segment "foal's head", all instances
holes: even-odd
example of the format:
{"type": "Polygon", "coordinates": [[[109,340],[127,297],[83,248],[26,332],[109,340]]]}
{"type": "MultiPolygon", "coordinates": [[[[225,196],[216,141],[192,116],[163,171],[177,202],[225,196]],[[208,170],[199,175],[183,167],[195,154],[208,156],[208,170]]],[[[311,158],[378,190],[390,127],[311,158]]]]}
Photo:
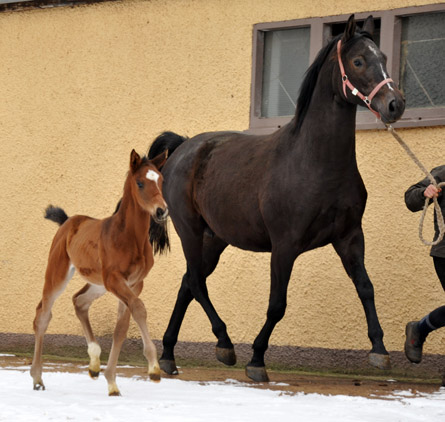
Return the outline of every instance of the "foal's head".
{"type": "Polygon", "coordinates": [[[345,31],[335,47],[335,53],[341,75],[337,79],[342,97],[349,102],[360,105],[366,105],[385,123],[392,123],[399,119],[404,112],[405,101],[403,96],[387,73],[386,66],[386,57],[372,39],[374,24],[372,16],[367,18],[361,31],[356,32],[356,24],[353,15],[348,20],[345,31]]]}
{"type": "Polygon", "coordinates": [[[139,154],[133,149],[130,157],[130,169],[127,184],[127,189],[130,189],[132,195],[141,208],[147,212],[159,223],[165,221],[168,215],[168,208],[162,194],[162,189],[163,177],[159,170],[165,162],[167,158],[167,150],[149,161],[146,157],[141,158],[139,154]]]}

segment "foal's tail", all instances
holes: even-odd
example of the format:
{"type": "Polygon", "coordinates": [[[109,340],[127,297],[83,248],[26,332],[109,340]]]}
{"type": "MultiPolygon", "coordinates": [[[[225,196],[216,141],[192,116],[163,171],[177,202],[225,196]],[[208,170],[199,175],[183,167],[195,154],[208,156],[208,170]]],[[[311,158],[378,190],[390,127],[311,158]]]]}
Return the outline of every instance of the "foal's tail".
{"type": "Polygon", "coordinates": [[[69,218],[63,209],[49,205],[46,209],[44,218],[48,219],[60,225],[61,225],[69,218]]]}
{"type": "MultiPolygon", "coordinates": [[[[148,153],[148,158],[151,160],[166,150],[168,150],[168,157],[170,157],[179,146],[188,139],[172,132],[164,132],[156,138],[150,147],[148,153]]],[[[154,221],[154,219],[151,219],[149,233],[150,243],[152,244],[154,252],[160,254],[168,252],[170,249],[170,245],[166,222],[159,224],[154,221]]]]}

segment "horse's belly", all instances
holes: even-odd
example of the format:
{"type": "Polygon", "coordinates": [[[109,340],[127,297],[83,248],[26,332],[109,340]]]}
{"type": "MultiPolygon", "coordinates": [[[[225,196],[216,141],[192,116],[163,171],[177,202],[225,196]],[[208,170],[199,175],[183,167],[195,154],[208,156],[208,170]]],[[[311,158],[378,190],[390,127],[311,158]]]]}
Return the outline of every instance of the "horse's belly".
{"type": "Polygon", "coordinates": [[[209,226],[210,230],[227,243],[240,249],[258,252],[267,252],[271,250],[271,245],[270,238],[264,226],[253,218],[240,218],[240,216],[234,216],[231,218],[230,212],[225,212],[225,217],[213,218],[203,216],[209,226]]]}

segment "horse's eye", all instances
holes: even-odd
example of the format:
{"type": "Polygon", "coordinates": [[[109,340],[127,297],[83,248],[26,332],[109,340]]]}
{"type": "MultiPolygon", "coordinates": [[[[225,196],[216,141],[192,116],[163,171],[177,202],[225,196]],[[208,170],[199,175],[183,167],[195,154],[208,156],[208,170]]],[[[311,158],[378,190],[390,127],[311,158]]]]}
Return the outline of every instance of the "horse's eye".
{"type": "Polygon", "coordinates": [[[138,187],[140,188],[138,189],[142,189],[144,187],[144,183],[142,181],[138,181],[136,182],[138,187]]]}
{"type": "Polygon", "coordinates": [[[359,67],[360,67],[364,64],[363,63],[361,59],[355,59],[353,62],[354,66],[359,67]]]}

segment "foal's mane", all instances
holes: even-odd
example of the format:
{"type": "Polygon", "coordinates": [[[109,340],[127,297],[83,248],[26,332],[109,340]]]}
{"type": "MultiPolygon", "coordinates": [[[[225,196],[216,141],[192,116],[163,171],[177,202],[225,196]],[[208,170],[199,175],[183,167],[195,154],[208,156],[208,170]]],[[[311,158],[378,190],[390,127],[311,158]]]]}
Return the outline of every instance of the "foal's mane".
{"type": "MultiPolygon", "coordinates": [[[[308,110],[318,77],[321,69],[333,47],[337,44],[338,40],[342,37],[342,33],[334,38],[323,48],[319,52],[317,56],[306,72],[305,76],[300,88],[300,93],[297,102],[295,129],[297,133],[301,127],[308,110]]],[[[367,31],[360,31],[355,34],[360,35],[373,40],[372,36],[367,31]]],[[[353,36],[345,45],[351,45],[360,39],[361,37],[353,36]]]]}

